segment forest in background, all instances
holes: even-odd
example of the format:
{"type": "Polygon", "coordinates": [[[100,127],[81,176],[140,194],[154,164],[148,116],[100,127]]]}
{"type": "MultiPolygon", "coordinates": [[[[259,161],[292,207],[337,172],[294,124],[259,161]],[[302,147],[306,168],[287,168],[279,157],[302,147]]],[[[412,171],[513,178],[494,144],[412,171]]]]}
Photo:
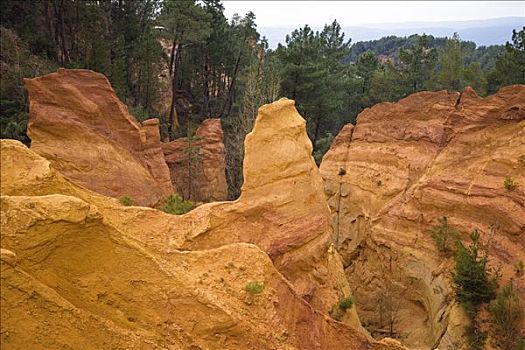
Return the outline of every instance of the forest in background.
{"type": "Polygon", "coordinates": [[[292,32],[286,39],[286,44],[270,50],[266,41],[257,31],[255,15],[251,12],[228,20],[224,14],[224,7],[218,0],[186,1],[164,0],[108,0],[104,1],[54,0],[30,1],[3,0],[0,4],[1,34],[1,74],[0,107],[1,137],[18,139],[29,145],[26,129],[28,116],[28,101],[22,80],[55,71],[58,67],[91,69],[106,75],[120,98],[139,121],[157,116],[161,121],[162,139],[169,140],[183,136],[190,136],[201,121],[207,118],[220,118],[225,134],[227,179],[232,200],[239,195],[242,182],[243,143],[245,136],[251,129],[259,106],[284,96],[295,100],[299,111],[307,121],[308,133],[314,147],[314,157],[318,163],[343,124],[354,123],[359,112],[379,102],[395,101],[412,93],[425,90],[439,90],[460,91],[470,84],[479,95],[487,95],[508,84],[525,84],[525,28],[518,28],[513,32],[512,41],[503,46],[476,47],[475,43],[462,41],[456,34],[450,38],[436,38],[424,35],[413,35],[406,38],[386,37],[376,41],[351,43],[344,35],[337,21],[326,25],[321,31],[314,31],[307,25],[292,32]]]}

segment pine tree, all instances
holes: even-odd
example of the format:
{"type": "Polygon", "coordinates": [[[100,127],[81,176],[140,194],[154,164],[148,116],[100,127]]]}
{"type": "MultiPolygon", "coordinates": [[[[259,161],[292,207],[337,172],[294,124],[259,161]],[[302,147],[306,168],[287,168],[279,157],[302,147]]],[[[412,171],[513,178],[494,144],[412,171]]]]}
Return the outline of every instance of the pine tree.
{"type": "Polygon", "coordinates": [[[508,42],[506,43],[504,53],[497,58],[494,69],[488,74],[489,88],[489,92],[494,92],[501,86],[513,84],[525,84],[525,27],[519,31],[513,30],[512,37],[512,43],[508,42]]]}
{"type": "Polygon", "coordinates": [[[420,91],[426,88],[426,83],[430,78],[437,62],[437,54],[436,49],[429,47],[430,38],[424,34],[417,38],[417,44],[410,49],[400,49],[399,54],[399,58],[401,62],[401,67],[407,87],[407,91],[414,92],[420,91]]]}
{"type": "Polygon", "coordinates": [[[453,37],[447,40],[445,48],[441,56],[440,63],[441,69],[438,78],[442,87],[452,91],[460,91],[464,86],[463,76],[464,64],[464,55],[459,36],[456,32],[453,37]]]}
{"type": "Polygon", "coordinates": [[[466,246],[458,240],[454,258],[456,264],[453,276],[453,280],[456,286],[456,297],[459,302],[469,307],[475,307],[479,304],[489,302],[496,295],[497,281],[494,276],[491,276],[488,270],[488,254],[487,249],[480,241],[480,234],[475,230],[470,236],[471,241],[470,245],[466,246]]]}
{"type": "Polygon", "coordinates": [[[308,133],[313,144],[315,152],[319,146],[317,140],[341,120],[341,116],[344,115],[344,97],[346,92],[348,75],[348,67],[344,65],[343,60],[348,54],[350,41],[345,41],[344,36],[338,23],[334,21],[331,25],[325,25],[321,32],[314,32],[308,25],[293,32],[286,39],[286,46],[280,45],[277,50],[277,55],[283,66],[282,71],[281,89],[283,94],[295,100],[297,108],[307,121],[308,133]]]}

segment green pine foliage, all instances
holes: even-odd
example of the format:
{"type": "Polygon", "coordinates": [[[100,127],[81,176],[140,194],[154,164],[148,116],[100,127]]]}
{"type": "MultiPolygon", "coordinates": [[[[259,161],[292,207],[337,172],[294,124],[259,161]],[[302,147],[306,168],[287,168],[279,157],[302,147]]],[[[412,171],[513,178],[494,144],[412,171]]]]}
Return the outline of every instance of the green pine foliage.
{"type": "Polygon", "coordinates": [[[282,64],[281,81],[281,91],[283,95],[295,100],[299,111],[307,121],[308,133],[313,144],[315,153],[319,146],[317,141],[328,132],[341,126],[339,121],[345,114],[346,85],[349,67],[342,62],[348,51],[350,41],[346,40],[339,24],[335,21],[329,25],[325,25],[322,31],[314,31],[307,25],[294,31],[286,37],[286,46],[280,45],[276,51],[277,57],[282,64]]]}
{"type": "Polygon", "coordinates": [[[525,335],[521,328],[521,324],[525,316],[524,306],[520,301],[519,295],[511,279],[508,284],[502,287],[498,292],[495,298],[490,305],[490,311],[493,323],[497,329],[498,340],[502,349],[505,350],[509,350],[518,349],[519,341],[524,339],[525,335]]]}
{"type": "Polygon", "coordinates": [[[438,219],[439,224],[433,227],[431,233],[433,239],[439,251],[445,255],[449,255],[453,253],[456,242],[460,237],[460,232],[454,228],[449,225],[447,217],[443,217],[438,219]]]}
{"type": "Polygon", "coordinates": [[[350,296],[349,296],[342,298],[339,302],[339,308],[345,311],[349,309],[353,306],[354,303],[352,297],[350,296]]]}
{"type": "Polygon", "coordinates": [[[331,317],[335,320],[339,321],[343,321],[342,320],[347,310],[351,308],[354,304],[353,298],[351,296],[347,296],[342,298],[335,304],[334,304],[329,312],[330,317],[331,317]]]}
{"type": "Polygon", "coordinates": [[[29,106],[26,92],[23,85],[23,78],[32,78],[39,75],[48,73],[56,69],[56,65],[51,61],[40,57],[31,53],[30,48],[19,37],[14,30],[0,27],[0,120],[0,127],[1,137],[15,139],[29,145],[30,141],[26,134],[29,106]]]}
{"type": "Polygon", "coordinates": [[[369,101],[376,102],[394,102],[406,96],[409,90],[411,84],[404,71],[411,69],[408,67],[399,69],[392,63],[390,62],[383,65],[381,65],[375,73],[371,82],[369,93],[370,97],[369,101]]]}
{"type": "MultiPolygon", "coordinates": [[[[439,224],[432,229],[432,236],[440,252],[448,254],[454,253],[455,268],[452,275],[455,288],[456,299],[463,307],[470,320],[469,324],[465,327],[465,335],[467,339],[469,350],[483,350],[488,334],[479,324],[478,313],[482,305],[490,303],[489,309],[492,316],[492,323],[496,329],[496,338],[501,348],[505,350],[519,349],[524,339],[519,328],[524,316],[524,312],[519,297],[511,280],[508,284],[498,291],[498,275],[492,272],[488,267],[488,247],[481,243],[480,235],[476,230],[470,234],[470,241],[468,245],[463,244],[459,239],[460,235],[459,231],[449,225],[447,217],[439,218],[439,224]],[[455,249],[452,248],[452,243],[455,243],[455,249]]],[[[523,270],[523,262],[515,263],[516,274],[521,274],[523,270]]]]}
{"type": "Polygon", "coordinates": [[[503,182],[505,189],[506,189],[510,191],[514,190],[517,186],[516,182],[510,177],[506,177],[508,178],[505,178],[504,183],[503,182]]]}
{"type": "Polygon", "coordinates": [[[489,302],[495,297],[497,288],[497,277],[490,272],[488,268],[488,257],[487,248],[481,243],[479,234],[476,230],[470,234],[470,243],[466,247],[460,240],[456,241],[456,249],[454,257],[455,263],[455,268],[453,274],[453,281],[455,285],[456,299],[461,303],[468,306],[476,307],[481,304],[489,302]]]}
{"type": "MultiPolygon", "coordinates": [[[[439,224],[432,228],[432,236],[439,251],[447,256],[453,254],[455,265],[452,275],[456,299],[462,306],[470,320],[469,324],[465,328],[465,334],[470,350],[482,350],[488,336],[487,332],[479,326],[478,313],[482,305],[490,302],[495,298],[498,285],[498,274],[491,271],[488,266],[488,246],[482,244],[479,232],[475,229],[470,235],[468,244],[464,244],[460,239],[460,232],[449,224],[447,217],[443,217],[438,220],[439,224]]],[[[501,301],[510,294],[508,286],[498,293],[498,296],[490,307],[502,317],[496,321],[502,323],[506,316],[501,316],[505,312],[502,306],[509,300],[501,301]]]]}
{"type": "Polygon", "coordinates": [[[458,33],[454,33],[453,37],[447,41],[444,49],[441,54],[440,63],[441,69],[438,75],[438,80],[441,86],[451,91],[459,91],[465,86],[463,81],[464,63],[464,53],[458,33]]]}
{"type": "Polygon", "coordinates": [[[446,89],[460,91],[469,84],[481,95],[495,91],[503,85],[525,83],[524,30],[514,31],[512,43],[502,46],[476,47],[475,43],[463,41],[456,35],[451,38],[438,38],[428,35],[413,35],[403,38],[391,36],[367,42],[352,43],[335,20],[317,31],[306,25],[287,35],[286,43],[272,51],[258,32],[254,12],[226,18],[223,4],[218,0],[211,0],[59,1],[28,1],[4,0],[0,2],[1,36],[1,137],[18,139],[29,144],[26,132],[28,105],[22,79],[45,74],[59,67],[92,69],[107,76],[119,97],[140,121],[154,116],[161,119],[161,138],[165,140],[185,136],[185,127],[188,121],[198,123],[207,118],[221,118],[226,150],[226,169],[230,200],[238,196],[243,182],[242,167],[245,135],[251,130],[259,106],[285,96],[295,100],[299,111],[307,121],[307,130],[312,143],[315,160],[319,162],[328,148],[328,142],[347,122],[355,123],[357,116],[363,109],[380,102],[395,101],[417,91],[446,89]]]}
{"type": "Polygon", "coordinates": [[[183,200],[180,196],[176,194],[172,194],[165,200],[163,204],[159,209],[164,212],[170,214],[177,215],[181,215],[186,213],[190,211],[196,207],[195,203],[189,200],[183,200]]]}
{"type": "Polygon", "coordinates": [[[125,206],[131,206],[133,203],[133,201],[129,196],[125,195],[121,197],[120,196],[119,201],[120,203],[125,206]]]}
{"type": "Polygon", "coordinates": [[[487,80],[481,69],[481,65],[480,62],[473,62],[464,68],[463,73],[464,84],[467,86],[471,86],[476,92],[477,94],[482,95],[486,95],[487,91],[487,80]]]}
{"type": "Polygon", "coordinates": [[[525,84],[525,26],[519,31],[513,30],[512,37],[512,42],[507,42],[505,46],[505,51],[500,55],[497,58],[494,69],[487,75],[489,92],[495,92],[502,86],[514,84],[525,84]]]}
{"type": "MultiPolygon", "coordinates": [[[[414,47],[421,44],[421,38],[425,36],[426,53],[430,49],[435,50],[436,53],[444,49],[449,38],[439,37],[435,37],[431,35],[424,35],[414,34],[406,37],[388,36],[375,40],[356,42],[350,49],[349,55],[345,58],[345,62],[351,63],[356,62],[360,55],[369,50],[373,52],[378,56],[388,57],[397,64],[400,60],[401,52],[405,50],[413,50],[414,47]]],[[[494,67],[497,56],[506,50],[504,45],[476,46],[475,42],[466,41],[462,41],[462,46],[466,55],[466,65],[475,62],[480,62],[482,70],[485,73],[494,67]]]]}
{"type": "Polygon", "coordinates": [[[401,64],[404,79],[406,80],[405,84],[415,92],[420,91],[426,88],[426,83],[431,77],[437,61],[437,49],[429,47],[430,37],[426,35],[423,35],[418,37],[417,45],[415,45],[410,48],[399,50],[399,57],[401,64]]]}

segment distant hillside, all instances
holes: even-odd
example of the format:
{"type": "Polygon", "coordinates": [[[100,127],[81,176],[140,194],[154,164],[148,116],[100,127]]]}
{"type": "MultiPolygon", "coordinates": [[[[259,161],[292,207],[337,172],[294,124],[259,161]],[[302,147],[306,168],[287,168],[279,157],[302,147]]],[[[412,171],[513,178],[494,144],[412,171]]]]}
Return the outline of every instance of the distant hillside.
{"type": "MultiPolygon", "coordinates": [[[[502,45],[511,40],[512,29],[520,29],[525,26],[525,17],[506,17],[483,20],[460,21],[452,22],[418,22],[396,23],[384,23],[372,24],[364,26],[346,26],[342,28],[347,38],[351,38],[353,42],[375,40],[389,36],[397,36],[401,37],[424,33],[438,37],[451,37],[456,31],[463,40],[475,42],[477,46],[502,45]]],[[[286,35],[290,33],[297,28],[291,27],[259,27],[259,32],[268,39],[271,48],[275,48],[280,43],[284,44],[286,35]]],[[[314,27],[314,30],[322,29],[314,27]]]]}
{"type": "MultiPolygon", "coordinates": [[[[355,42],[351,47],[349,56],[346,59],[347,62],[354,62],[358,59],[360,55],[369,50],[373,52],[378,56],[388,57],[396,61],[399,49],[407,49],[416,45],[419,35],[415,34],[408,37],[387,36],[377,40],[355,42]]],[[[465,54],[466,62],[468,64],[473,61],[480,61],[482,71],[487,71],[492,68],[498,55],[504,50],[504,45],[499,45],[481,46],[477,47],[475,43],[471,41],[463,41],[462,44],[465,54]]],[[[429,36],[429,47],[439,49],[444,47],[446,42],[446,38],[429,36]]]]}

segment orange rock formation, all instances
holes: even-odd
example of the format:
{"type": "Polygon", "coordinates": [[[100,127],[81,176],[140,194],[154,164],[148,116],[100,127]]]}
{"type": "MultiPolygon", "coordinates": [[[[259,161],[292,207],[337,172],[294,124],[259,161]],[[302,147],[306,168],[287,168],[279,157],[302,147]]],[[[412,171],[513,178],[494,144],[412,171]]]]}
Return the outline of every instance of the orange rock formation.
{"type": "Polygon", "coordinates": [[[306,136],[305,123],[288,99],[261,108],[254,129],[246,140],[245,183],[242,195],[237,201],[205,204],[183,216],[172,216],[150,208],[121,206],[118,201],[89,191],[72,183],[56,171],[53,164],[17,142],[2,140],[1,194],[2,344],[13,347],[134,348],[205,349],[404,349],[394,341],[374,342],[356,329],[359,324],[354,308],[346,312],[344,321],[354,327],[333,320],[325,314],[343,296],[350,295],[339,256],[331,246],[330,213],[322,191],[322,180],[311,156],[311,144],[306,136]],[[260,294],[247,292],[246,285],[256,281],[264,286],[260,294]]]}
{"type": "Polygon", "coordinates": [[[192,138],[182,138],[162,144],[164,155],[171,173],[171,178],[176,191],[186,198],[190,198],[195,201],[202,202],[222,201],[227,199],[228,191],[225,172],[225,150],[220,119],[206,119],[201,124],[192,138]]]}
{"type": "MultiPolygon", "coordinates": [[[[431,229],[440,217],[446,216],[451,224],[461,230],[464,240],[473,229],[480,230],[484,242],[491,241],[490,258],[494,266],[502,265],[504,281],[514,274],[512,266],[519,261],[525,261],[525,86],[509,86],[486,98],[480,98],[468,87],[463,93],[431,92],[416,93],[396,103],[381,103],[362,112],[355,127],[345,126],[323,159],[320,170],[325,182],[325,190],[331,210],[335,241],[343,259],[347,275],[358,302],[358,311],[368,329],[381,328],[377,306],[387,289],[397,290],[396,299],[402,300],[395,324],[407,345],[418,348],[437,346],[441,349],[458,349],[461,345],[461,334],[465,324],[457,320],[460,315],[454,308],[450,277],[451,261],[440,256],[431,237],[431,229]],[[505,188],[504,179],[511,179],[519,185],[513,189],[505,188]]],[[[516,280],[521,296],[525,298],[525,281],[521,278],[516,280]]]]}
{"type": "Polygon", "coordinates": [[[30,115],[28,127],[28,134],[32,141],[31,149],[52,162],[53,166],[72,181],[92,190],[109,196],[118,197],[125,195],[131,197],[136,204],[153,205],[162,198],[174,192],[171,184],[169,170],[165,162],[160,143],[158,120],[154,119],[147,120],[142,125],[129,114],[125,105],[119,101],[108,80],[101,74],[86,70],[60,69],[56,72],[37,78],[24,80],[30,98],[30,115]]]}

